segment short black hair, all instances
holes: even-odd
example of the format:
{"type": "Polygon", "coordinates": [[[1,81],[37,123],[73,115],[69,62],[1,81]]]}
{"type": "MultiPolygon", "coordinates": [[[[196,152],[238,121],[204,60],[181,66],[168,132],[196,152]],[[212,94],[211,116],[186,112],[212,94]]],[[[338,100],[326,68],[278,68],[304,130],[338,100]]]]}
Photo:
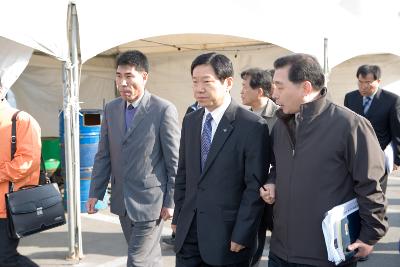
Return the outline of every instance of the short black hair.
{"type": "Polygon", "coordinates": [[[149,65],[147,57],[141,52],[137,50],[131,50],[120,54],[117,59],[117,66],[129,65],[134,66],[136,71],[143,72],[143,71],[148,73],[149,71],[149,65]]]}
{"type": "Polygon", "coordinates": [[[250,76],[250,80],[249,84],[252,89],[255,89],[262,88],[264,97],[265,96],[269,96],[271,92],[272,84],[272,76],[270,71],[268,70],[264,70],[260,68],[252,68],[245,70],[241,73],[241,79],[245,79],[250,76]]]}
{"type": "Polygon", "coordinates": [[[358,79],[361,74],[361,77],[365,78],[368,74],[372,74],[374,78],[374,80],[377,80],[381,78],[381,70],[379,66],[375,65],[369,65],[365,64],[365,65],[360,66],[357,71],[356,76],[358,79]]]}
{"type": "Polygon", "coordinates": [[[290,66],[288,77],[290,81],[296,84],[306,81],[310,82],[314,89],[314,90],[319,91],[324,88],[325,78],[323,71],[318,61],[314,56],[300,53],[296,53],[278,58],[274,63],[275,70],[283,67],[290,66]]]}
{"type": "Polygon", "coordinates": [[[214,53],[216,52],[210,52],[212,53],[208,53],[202,54],[195,58],[191,65],[191,75],[193,75],[193,69],[199,65],[210,65],[213,69],[217,77],[220,81],[224,81],[225,79],[229,77],[233,77],[234,73],[233,66],[231,61],[229,58],[222,54],[214,53]]]}

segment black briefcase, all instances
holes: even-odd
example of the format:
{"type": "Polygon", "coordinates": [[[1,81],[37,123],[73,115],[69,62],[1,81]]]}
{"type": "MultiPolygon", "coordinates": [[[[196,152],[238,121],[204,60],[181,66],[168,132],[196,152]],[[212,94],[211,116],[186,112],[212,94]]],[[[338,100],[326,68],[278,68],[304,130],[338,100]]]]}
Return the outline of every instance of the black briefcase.
{"type": "Polygon", "coordinates": [[[24,188],[6,194],[7,215],[9,223],[9,229],[10,237],[15,238],[19,238],[43,231],[49,229],[62,225],[66,223],[62,198],[56,183],[50,183],[48,184],[24,188]]]}

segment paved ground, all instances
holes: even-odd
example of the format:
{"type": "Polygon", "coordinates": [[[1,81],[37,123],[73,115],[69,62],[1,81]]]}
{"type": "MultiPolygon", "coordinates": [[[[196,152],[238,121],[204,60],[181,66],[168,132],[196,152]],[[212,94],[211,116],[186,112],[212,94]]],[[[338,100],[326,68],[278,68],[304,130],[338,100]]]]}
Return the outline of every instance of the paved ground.
{"type": "MultiPolygon", "coordinates": [[[[93,215],[82,214],[83,242],[83,249],[85,256],[80,262],[66,260],[68,241],[67,225],[25,238],[21,240],[20,252],[28,256],[41,266],[48,267],[74,266],[79,267],[88,267],[92,266],[101,267],[119,267],[125,266],[127,246],[120,227],[118,219],[107,211],[103,210],[99,214],[93,215]]],[[[391,227],[388,233],[375,247],[374,253],[370,257],[368,261],[358,264],[362,267],[400,267],[399,243],[400,235],[400,171],[390,177],[387,195],[389,199],[389,207],[388,212],[389,222],[391,227]]],[[[163,252],[164,266],[169,267],[174,266],[174,254],[171,247],[163,243],[162,246],[163,252]]],[[[260,267],[267,266],[268,244],[266,244],[262,261],[260,267]]],[[[168,222],[164,226],[163,236],[168,236],[171,232],[168,222]]]]}

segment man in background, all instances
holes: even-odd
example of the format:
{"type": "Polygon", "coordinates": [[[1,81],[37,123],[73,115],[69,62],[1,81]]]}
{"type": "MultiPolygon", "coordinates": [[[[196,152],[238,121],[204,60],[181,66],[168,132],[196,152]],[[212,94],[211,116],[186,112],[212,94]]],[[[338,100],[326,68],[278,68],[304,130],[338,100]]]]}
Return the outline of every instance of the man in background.
{"type": "MultiPolygon", "coordinates": [[[[393,144],[393,158],[394,164],[390,162],[387,156],[385,161],[388,174],[392,171],[399,169],[400,163],[400,96],[385,90],[380,87],[381,77],[381,70],[379,66],[375,65],[361,65],[356,72],[356,77],[358,80],[358,85],[359,89],[346,94],[344,102],[344,105],[355,112],[366,118],[370,121],[378,139],[381,149],[385,150],[387,146],[393,144]]],[[[386,175],[382,181],[381,179],[381,185],[385,193],[386,190],[388,175],[386,175]]]]}
{"type": "MultiPolygon", "coordinates": [[[[279,106],[274,103],[271,99],[273,83],[271,72],[267,70],[263,70],[259,68],[252,68],[245,70],[241,73],[242,83],[241,98],[244,105],[250,106],[250,110],[265,119],[268,125],[270,133],[277,119],[275,114],[279,106]]],[[[272,231],[273,227],[272,216],[273,210],[271,205],[266,203],[264,209],[258,234],[258,248],[252,260],[252,266],[257,266],[259,263],[264,249],[266,237],[266,231],[268,230],[272,231]]]]}

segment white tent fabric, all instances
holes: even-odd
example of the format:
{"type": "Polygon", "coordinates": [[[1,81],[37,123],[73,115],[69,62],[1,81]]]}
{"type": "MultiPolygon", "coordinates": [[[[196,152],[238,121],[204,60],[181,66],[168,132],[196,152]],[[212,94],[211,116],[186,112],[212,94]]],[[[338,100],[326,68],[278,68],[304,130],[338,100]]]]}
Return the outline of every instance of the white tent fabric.
{"type": "Polygon", "coordinates": [[[206,0],[194,3],[190,1],[176,0],[165,1],[149,0],[138,5],[135,1],[107,0],[94,2],[82,0],[76,0],[78,14],[80,26],[80,45],[83,62],[108,49],[131,41],[148,37],[172,34],[200,33],[219,34],[243,37],[272,43],[294,52],[303,52],[315,55],[323,63],[323,38],[329,38],[329,62],[331,68],[348,59],[358,55],[370,53],[391,53],[400,55],[400,37],[396,33],[383,35],[378,34],[382,29],[395,28],[400,25],[399,15],[386,11],[395,10],[399,7],[397,1],[391,0],[382,0],[379,5],[368,0],[367,7],[360,11],[361,1],[357,0],[329,0],[325,1],[315,0],[292,1],[288,0],[273,1],[257,0],[241,1],[243,0],[206,0]],[[134,15],[121,15],[121,9],[130,10],[134,15]],[[380,13],[373,16],[369,13],[374,11],[378,5],[380,13]],[[382,18],[382,13],[389,15],[382,18]]]}
{"type": "MultiPolygon", "coordinates": [[[[59,113],[63,107],[62,69],[60,63],[56,60],[46,56],[33,55],[31,60],[25,71],[17,81],[12,88],[15,95],[18,108],[26,111],[36,118],[41,126],[43,136],[59,136],[59,129],[58,125],[59,119],[59,113]]],[[[102,105],[103,101],[107,102],[115,97],[114,86],[114,81],[115,71],[113,58],[100,58],[88,61],[83,68],[81,76],[80,89],[80,106],[84,109],[102,109],[102,105]]]]}
{"type": "Polygon", "coordinates": [[[0,35],[11,40],[38,50],[62,60],[66,60],[68,56],[67,25],[67,18],[68,4],[70,0],[37,0],[33,1],[23,0],[2,0],[0,3],[1,16],[0,17],[0,35]]]}
{"type": "Polygon", "coordinates": [[[24,46],[7,39],[0,36],[0,79],[3,89],[0,93],[0,100],[6,95],[8,90],[14,83],[18,78],[28,64],[32,54],[33,50],[32,48],[24,46]]]}

